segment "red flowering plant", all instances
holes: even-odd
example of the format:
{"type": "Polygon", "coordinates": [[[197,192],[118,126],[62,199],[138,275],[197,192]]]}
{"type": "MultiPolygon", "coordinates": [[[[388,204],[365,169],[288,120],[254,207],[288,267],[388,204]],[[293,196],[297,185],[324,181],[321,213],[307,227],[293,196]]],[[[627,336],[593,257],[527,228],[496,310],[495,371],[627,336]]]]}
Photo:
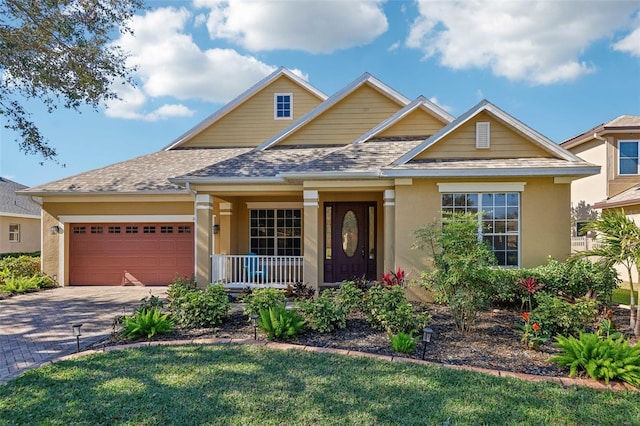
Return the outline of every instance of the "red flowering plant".
{"type": "Polygon", "coordinates": [[[539,322],[534,319],[529,312],[524,312],[522,315],[523,324],[520,325],[518,332],[522,335],[521,340],[528,349],[538,350],[540,346],[544,344],[549,338],[548,334],[542,327],[539,322]]]}
{"type": "Polygon", "coordinates": [[[527,296],[528,306],[528,310],[531,311],[532,309],[532,295],[543,287],[543,285],[539,284],[536,279],[532,277],[526,278],[520,278],[518,282],[520,286],[525,290],[527,296]]]}
{"type": "Polygon", "coordinates": [[[403,286],[405,285],[406,273],[399,267],[396,272],[391,271],[387,273],[383,273],[382,276],[383,282],[388,286],[394,286],[398,285],[403,286]]]}

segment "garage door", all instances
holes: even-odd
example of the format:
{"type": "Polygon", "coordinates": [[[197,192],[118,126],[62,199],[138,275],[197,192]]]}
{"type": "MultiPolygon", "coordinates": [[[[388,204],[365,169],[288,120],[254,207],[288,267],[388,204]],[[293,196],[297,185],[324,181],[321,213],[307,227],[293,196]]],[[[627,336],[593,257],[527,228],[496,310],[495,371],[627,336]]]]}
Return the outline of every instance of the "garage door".
{"type": "Polygon", "coordinates": [[[192,278],[194,269],[194,232],[193,223],[140,223],[124,224],[120,223],[86,224],[70,224],[70,272],[69,281],[71,285],[167,285],[177,276],[192,278]]]}

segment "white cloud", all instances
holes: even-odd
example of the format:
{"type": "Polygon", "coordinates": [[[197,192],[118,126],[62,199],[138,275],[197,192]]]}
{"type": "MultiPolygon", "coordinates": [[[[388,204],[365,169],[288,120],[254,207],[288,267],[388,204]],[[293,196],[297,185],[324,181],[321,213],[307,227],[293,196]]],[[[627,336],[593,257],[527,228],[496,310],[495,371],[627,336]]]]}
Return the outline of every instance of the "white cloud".
{"type": "Polygon", "coordinates": [[[613,45],[614,50],[628,53],[633,56],[640,57],[640,24],[634,31],[629,34],[624,38],[613,45]]]}
{"type": "Polygon", "coordinates": [[[597,1],[577,2],[570,1],[494,0],[459,0],[446,2],[423,0],[418,2],[420,16],[413,22],[406,42],[409,47],[419,48],[424,52],[425,58],[438,57],[441,64],[454,69],[487,68],[497,75],[513,80],[522,80],[537,84],[549,84],[564,81],[570,81],[595,70],[595,65],[580,60],[580,54],[595,41],[610,35],[628,21],[637,4],[625,1],[601,2],[597,1]]]}
{"type": "Polygon", "coordinates": [[[437,97],[434,96],[434,97],[429,98],[429,101],[437,105],[441,108],[450,113],[453,111],[453,107],[445,105],[440,103],[437,97]]]}
{"type": "Polygon", "coordinates": [[[398,41],[390,45],[387,49],[388,52],[392,52],[397,50],[400,48],[401,44],[402,43],[398,41]]]}
{"type": "Polygon", "coordinates": [[[224,39],[254,52],[281,49],[301,50],[313,53],[329,53],[334,51],[368,44],[388,29],[388,23],[381,6],[385,0],[341,1],[311,0],[307,1],[239,0],[220,1],[216,0],[194,0],[194,7],[211,9],[206,24],[212,39],[224,39]]]}
{"type": "MultiPolygon", "coordinates": [[[[182,100],[196,99],[217,103],[227,102],[276,69],[250,56],[243,56],[234,50],[215,48],[202,50],[185,30],[186,25],[192,18],[191,13],[183,8],[160,8],[132,18],[131,24],[136,36],[125,35],[114,42],[130,53],[128,65],[137,67],[136,76],[140,82],[138,90],[117,87],[122,100],[109,102],[107,114],[112,117],[149,120],[157,120],[177,116],[190,115],[194,112],[181,104],[165,105],[152,112],[143,112],[150,98],[170,97],[182,100]]],[[[303,75],[300,71],[296,70],[299,75],[303,75]]]]}

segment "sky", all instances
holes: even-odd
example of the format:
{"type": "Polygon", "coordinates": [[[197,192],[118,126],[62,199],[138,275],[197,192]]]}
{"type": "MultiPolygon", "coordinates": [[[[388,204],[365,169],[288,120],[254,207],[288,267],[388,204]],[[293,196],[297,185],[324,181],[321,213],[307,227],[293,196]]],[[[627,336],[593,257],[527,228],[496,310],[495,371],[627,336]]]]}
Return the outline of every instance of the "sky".
{"type": "Polygon", "coordinates": [[[422,94],[457,117],[484,98],[557,143],[624,114],[640,116],[640,1],[578,0],[531,1],[527,0],[374,1],[340,0],[209,0],[175,1],[153,0],[130,23],[135,35],[115,36],[113,42],[129,51],[128,65],[135,66],[136,89],[116,85],[120,98],[95,111],[86,107],[80,113],[59,108],[50,115],[37,101],[25,104],[52,147],[58,151],[57,163],[18,151],[15,134],[0,128],[0,176],[31,187],[161,150],[185,132],[280,66],[289,68],[329,96],[367,72],[412,100],[422,94]]]}

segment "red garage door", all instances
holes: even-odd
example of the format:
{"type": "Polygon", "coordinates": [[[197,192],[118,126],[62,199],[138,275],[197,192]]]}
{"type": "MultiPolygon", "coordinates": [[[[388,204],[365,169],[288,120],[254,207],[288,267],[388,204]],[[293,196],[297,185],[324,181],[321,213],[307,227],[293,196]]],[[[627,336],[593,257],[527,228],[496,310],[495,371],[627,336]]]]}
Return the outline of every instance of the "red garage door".
{"type": "Polygon", "coordinates": [[[167,285],[177,276],[192,278],[194,269],[194,229],[192,223],[137,223],[129,224],[113,223],[95,224],[70,224],[70,285],[125,285],[129,284],[144,285],[167,285]]]}

